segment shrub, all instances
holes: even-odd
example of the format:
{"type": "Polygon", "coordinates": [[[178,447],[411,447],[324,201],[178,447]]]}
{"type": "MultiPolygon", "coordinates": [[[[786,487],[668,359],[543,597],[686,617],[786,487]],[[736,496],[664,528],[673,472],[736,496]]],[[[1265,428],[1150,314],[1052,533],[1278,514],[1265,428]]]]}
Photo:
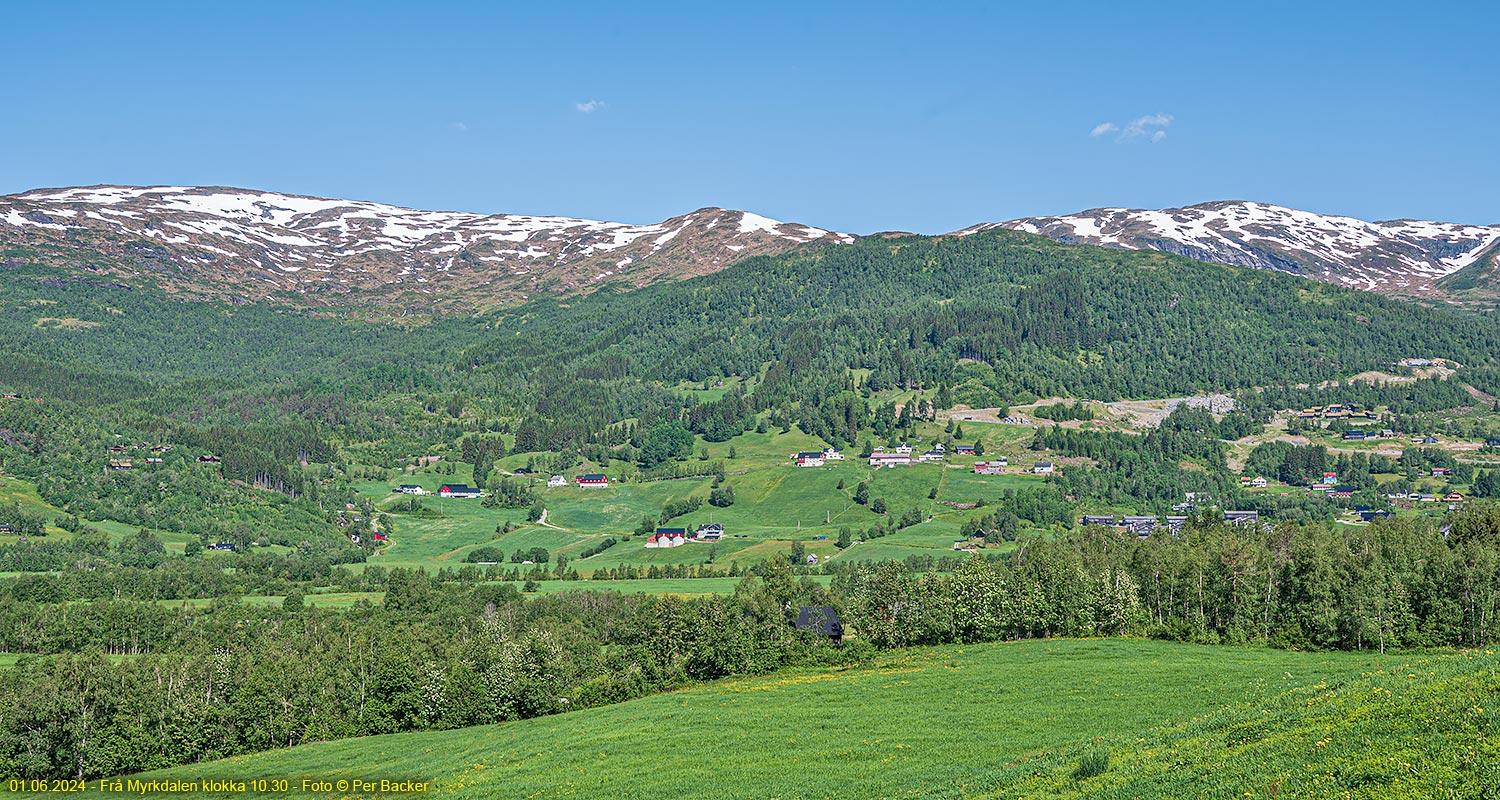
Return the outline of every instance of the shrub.
{"type": "Polygon", "coordinates": [[[1110,768],[1110,751],[1107,746],[1096,745],[1084,753],[1080,759],[1078,765],[1073,773],[1074,779],[1081,780],[1101,775],[1110,768]]]}

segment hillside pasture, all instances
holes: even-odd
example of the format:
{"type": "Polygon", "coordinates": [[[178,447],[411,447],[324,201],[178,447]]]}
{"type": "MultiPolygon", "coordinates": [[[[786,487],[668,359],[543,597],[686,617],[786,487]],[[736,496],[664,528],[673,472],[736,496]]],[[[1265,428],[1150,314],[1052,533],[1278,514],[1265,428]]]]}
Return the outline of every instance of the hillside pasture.
{"type": "MultiPolygon", "coordinates": [[[[1490,653],[1456,652],[1425,655],[1325,654],[1209,647],[1132,640],[1064,640],[916,649],[884,654],[867,666],[833,671],[804,670],[727,681],[612,706],[494,726],[321,743],[153,773],[148,778],[286,778],[300,788],[302,778],[429,781],[434,794],[455,798],[523,797],[660,798],[782,797],[806,799],[1080,797],[1466,797],[1494,784],[1500,752],[1492,704],[1500,690],[1500,660],[1490,653]],[[1090,754],[1108,754],[1100,774],[1081,777],[1080,766],[1090,754]]],[[[373,797],[349,790],[311,796],[373,797]]]]}

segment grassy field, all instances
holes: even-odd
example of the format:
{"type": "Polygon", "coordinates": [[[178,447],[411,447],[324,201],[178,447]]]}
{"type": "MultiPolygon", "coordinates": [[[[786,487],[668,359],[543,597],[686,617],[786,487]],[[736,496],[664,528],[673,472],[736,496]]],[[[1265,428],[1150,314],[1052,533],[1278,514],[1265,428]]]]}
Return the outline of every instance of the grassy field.
{"type": "MultiPolygon", "coordinates": [[[[724,525],[729,536],[715,547],[696,544],[670,549],[646,549],[642,538],[625,541],[592,557],[571,562],[585,576],[599,569],[652,565],[753,563],[789,550],[792,541],[802,541],[809,552],[823,559],[869,560],[950,553],[963,521],[983,511],[961,510],[943,504],[997,500],[1003,491],[1038,484],[1041,478],[1022,473],[979,477],[969,469],[973,458],[875,471],[855,454],[821,468],[795,468],[787,455],[800,450],[821,449],[824,443],[793,428],[790,432],[745,433],[723,443],[696,442],[714,459],[722,459],[737,502],[726,508],[704,506],[669,523],[690,528],[713,521],[724,525]],[[843,526],[861,532],[882,518],[852,500],[856,485],[868,480],[872,498],[883,498],[893,514],[916,508],[932,520],[880,541],[880,546],[839,551],[833,544],[843,526]]],[[[506,553],[537,547],[572,556],[609,535],[619,539],[634,532],[644,516],[656,517],[668,502],[709,494],[711,478],[696,479],[617,483],[607,488],[537,487],[548,513],[546,525],[526,524],[523,509],[486,509],[476,501],[424,496],[425,514],[391,514],[395,526],[390,543],[370,563],[386,566],[437,568],[462,565],[468,551],[490,544],[506,553]],[[502,536],[496,530],[507,523],[523,526],[502,536]]],[[[433,492],[443,483],[471,481],[469,466],[458,463],[451,477],[428,467],[381,482],[358,484],[359,491],[374,498],[378,507],[389,512],[402,497],[390,491],[398,483],[416,483],[433,492]]],[[[987,457],[1008,453],[1016,463],[1029,462],[1021,448],[1025,434],[1006,426],[971,424],[986,440],[987,457]]],[[[942,427],[924,423],[918,431],[929,443],[941,434],[942,427]]],[[[525,463],[526,456],[512,456],[501,463],[512,469],[525,463]]]]}
{"type": "Polygon", "coordinates": [[[869,666],[830,672],[798,671],[730,681],[597,709],[497,726],[331,742],[154,773],[149,778],[285,778],[300,796],[356,797],[374,794],[355,790],[301,793],[301,780],[429,780],[434,796],[458,798],[954,798],[1067,797],[1160,798],[1324,797],[1377,798],[1476,797],[1500,778],[1500,725],[1496,724],[1500,661],[1491,653],[1462,652],[1424,655],[1322,654],[1194,646],[1135,640],[1042,641],[924,649],[886,654],[869,666]],[[1095,777],[1077,775],[1086,755],[1108,753],[1108,767],[1095,777]]]}

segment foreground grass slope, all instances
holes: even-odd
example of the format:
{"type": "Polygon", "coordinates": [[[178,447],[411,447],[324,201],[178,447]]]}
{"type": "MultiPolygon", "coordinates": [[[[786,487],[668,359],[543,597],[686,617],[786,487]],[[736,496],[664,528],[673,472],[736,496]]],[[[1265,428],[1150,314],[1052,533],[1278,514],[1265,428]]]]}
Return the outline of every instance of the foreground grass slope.
{"type": "Polygon", "coordinates": [[[1494,704],[1500,701],[1500,658],[1486,651],[1424,655],[1320,654],[1204,647],[1144,641],[1033,641],[911,650],[885,655],[869,666],[828,673],[795,672],[731,681],[603,708],[504,725],[326,743],[150,774],[149,778],[288,778],[297,790],[301,778],[429,780],[437,796],[461,798],[515,797],[664,798],[993,798],[1043,795],[1123,797],[1473,797],[1500,778],[1494,704]],[[1073,777],[1084,754],[1108,747],[1112,766],[1097,777],[1073,777]]]}

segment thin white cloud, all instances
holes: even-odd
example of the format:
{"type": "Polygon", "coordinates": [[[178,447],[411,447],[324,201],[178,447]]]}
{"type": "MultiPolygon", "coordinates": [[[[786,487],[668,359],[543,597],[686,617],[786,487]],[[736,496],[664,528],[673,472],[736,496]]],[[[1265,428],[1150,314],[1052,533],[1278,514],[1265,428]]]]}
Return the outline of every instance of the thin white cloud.
{"type": "Polygon", "coordinates": [[[1113,122],[1104,122],[1091,129],[1090,136],[1097,138],[1117,131],[1119,135],[1113,140],[1120,143],[1144,139],[1156,144],[1162,141],[1168,136],[1166,129],[1174,120],[1173,115],[1162,113],[1140,116],[1126,124],[1123,129],[1113,122]]]}
{"type": "Polygon", "coordinates": [[[1122,141],[1144,137],[1149,137],[1151,141],[1156,142],[1165,137],[1165,128],[1174,121],[1174,117],[1169,114],[1157,113],[1136,118],[1127,125],[1121,135],[1122,141]]]}
{"type": "Polygon", "coordinates": [[[455,121],[450,124],[450,127],[454,130],[460,132],[467,132],[469,129],[469,125],[463,122],[455,121]]]}
{"type": "Polygon", "coordinates": [[[591,113],[606,106],[606,102],[593,99],[588,101],[575,104],[576,110],[582,113],[587,114],[591,113]]]}

